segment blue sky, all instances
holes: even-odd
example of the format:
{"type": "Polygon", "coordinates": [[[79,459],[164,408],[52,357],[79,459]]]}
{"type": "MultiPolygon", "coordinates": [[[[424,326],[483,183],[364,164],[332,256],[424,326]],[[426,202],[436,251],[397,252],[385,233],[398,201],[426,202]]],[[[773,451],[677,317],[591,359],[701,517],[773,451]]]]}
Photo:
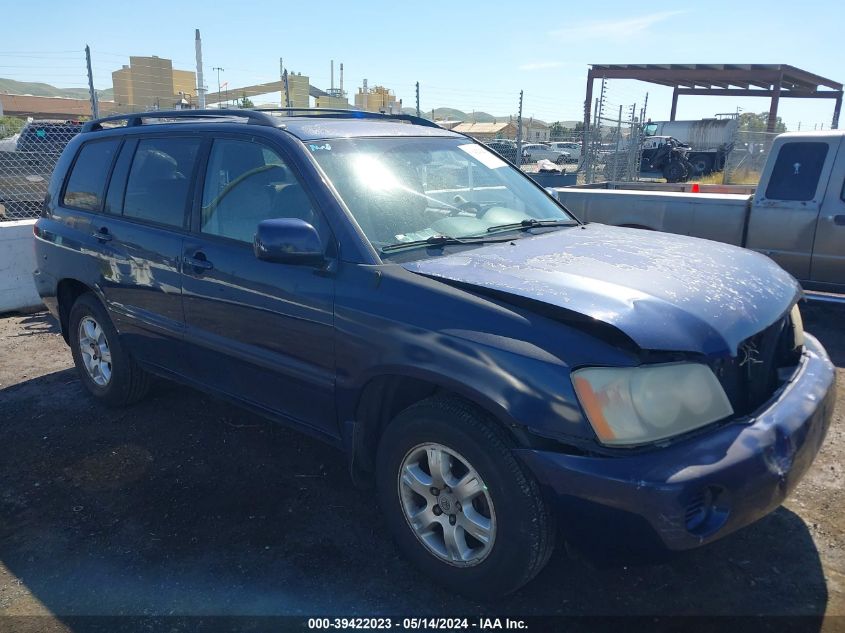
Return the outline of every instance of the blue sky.
{"type": "MultiPolygon", "coordinates": [[[[92,48],[96,87],[111,87],[111,71],[128,62],[128,55],[156,55],[173,59],[176,68],[194,69],[194,28],[202,29],[206,85],[216,89],[216,66],[226,68],[220,77],[232,87],[278,79],[279,56],[289,69],[309,75],[314,86],[329,87],[330,58],[345,65],[345,88],[351,92],[367,77],[370,85],[383,84],[394,90],[406,106],[414,104],[414,82],[420,81],[422,109],[447,106],[502,115],[516,111],[519,89],[524,90],[525,114],[549,120],[581,118],[587,66],[591,63],[788,63],[840,82],[845,81],[845,46],[842,42],[845,4],[838,0],[809,0],[794,2],[749,0],[639,4],[610,0],[600,3],[530,3],[489,1],[477,3],[336,2],[331,0],[309,3],[260,0],[240,3],[146,1],[131,9],[132,3],[43,0],[35,10],[25,3],[13,3],[3,9],[3,36],[0,40],[0,77],[51,83],[61,87],[85,87],[83,47],[87,42],[92,48]]],[[[609,109],[617,113],[619,105],[641,104],[648,90],[650,118],[668,117],[672,90],[635,82],[611,81],[608,90],[609,109]]],[[[678,118],[697,118],[740,108],[759,112],[769,109],[766,99],[680,98],[678,118]]],[[[831,124],[832,100],[782,100],[780,113],[791,129],[831,124]]]]}

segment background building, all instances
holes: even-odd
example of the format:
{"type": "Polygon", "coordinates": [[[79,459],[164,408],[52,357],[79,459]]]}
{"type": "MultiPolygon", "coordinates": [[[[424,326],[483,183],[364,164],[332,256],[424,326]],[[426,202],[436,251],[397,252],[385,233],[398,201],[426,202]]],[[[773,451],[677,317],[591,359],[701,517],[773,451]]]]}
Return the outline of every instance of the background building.
{"type": "Polygon", "coordinates": [[[372,88],[367,88],[365,80],[364,86],[360,88],[355,96],[355,105],[358,109],[376,112],[382,111],[390,113],[401,113],[402,102],[388,89],[382,86],[376,86],[372,88]]]}
{"type": "Polygon", "coordinates": [[[317,96],[315,99],[315,105],[319,108],[334,108],[349,109],[350,105],[347,98],[343,97],[328,95],[323,96],[317,96]]]}
{"type": "Polygon", "coordinates": [[[170,59],[153,56],[149,57],[131,56],[129,64],[112,73],[115,107],[128,110],[157,108],[166,109],[179,106],[182,101],[193,99],[196,92],[196,77],[194,71],[174,70],[170,59]]]}
{"type": "Polygon", "coordinates": [[[504,121],[500,122],[465,122],[453,127],[454,131],[468,135],[479,140],[485,141],[497,139],[515,139],[517,135],[517,127],[514,121],[504,121]]]}
{"type": "MultiPolygon", "coordinates": [[[[310,107],[309,97],[310,89],[310,77],[292,72],[288,74],[288,89],[290,93],[289,106],[297,108],[306,108],[310,107]]],[[[283,87],[282,92],[282,106],[285,107],[286,101],[286,95],[283,87]]]]}

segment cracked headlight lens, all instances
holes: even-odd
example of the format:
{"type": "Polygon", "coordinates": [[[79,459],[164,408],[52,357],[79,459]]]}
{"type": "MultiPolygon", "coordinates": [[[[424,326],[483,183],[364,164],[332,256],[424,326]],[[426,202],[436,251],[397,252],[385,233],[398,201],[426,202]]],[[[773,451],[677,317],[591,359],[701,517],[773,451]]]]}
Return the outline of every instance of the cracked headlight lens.
{"type": "Polygon", "coordinates": [[[674,363],[668,364],[621,368],[600,367],[580,369],[571,374],[576,393],[599,440],[605,445],[633,445],[651,442],[675,436],[730,416],[733,412],[732,406],[716,377],[708,366],[696,363],[674,363]]]}

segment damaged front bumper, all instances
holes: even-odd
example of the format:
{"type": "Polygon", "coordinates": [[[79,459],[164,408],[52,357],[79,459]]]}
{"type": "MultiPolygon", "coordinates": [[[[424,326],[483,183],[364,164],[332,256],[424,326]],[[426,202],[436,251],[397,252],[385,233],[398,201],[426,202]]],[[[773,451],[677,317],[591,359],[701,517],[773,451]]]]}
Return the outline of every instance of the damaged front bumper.
{"type": "Polygon", "coordinates": [[[796,372],[771,400],[749,417],[659,449],[618,457],[573,455],[526,449],[515,451],[559,505],[564,529],[577,537],[583,534],[626,549],[652,544],[671,550],[689,549],[720,538],[763,517],[777,508],[809,469],[825,437],[832,415],[835,399],[835,370],[821,344],[812,336],[806,335],[804,352],[796,372]]]}

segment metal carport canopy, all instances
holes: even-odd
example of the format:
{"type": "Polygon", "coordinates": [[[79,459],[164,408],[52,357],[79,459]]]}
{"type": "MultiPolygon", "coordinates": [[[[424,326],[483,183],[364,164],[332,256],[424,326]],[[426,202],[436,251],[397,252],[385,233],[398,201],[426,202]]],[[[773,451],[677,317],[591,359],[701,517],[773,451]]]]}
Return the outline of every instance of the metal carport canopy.
{"type": "Polygon", "coordinates": [[[604,65],[593,64],[589,68],[584,111],[584,126],[589,129],[591,115],[593,80],[598,79],[630,79],[674,87],[670,120],[675,120],[678,96],[713,96],[766,97],[771,98],[767,129],[774,132],[780,98],[826,98],[835,100],[831,128],[837,130],[843,95],[843,84],[787,64],[650,64],[632,65],[626,64],[604,65]]]}

